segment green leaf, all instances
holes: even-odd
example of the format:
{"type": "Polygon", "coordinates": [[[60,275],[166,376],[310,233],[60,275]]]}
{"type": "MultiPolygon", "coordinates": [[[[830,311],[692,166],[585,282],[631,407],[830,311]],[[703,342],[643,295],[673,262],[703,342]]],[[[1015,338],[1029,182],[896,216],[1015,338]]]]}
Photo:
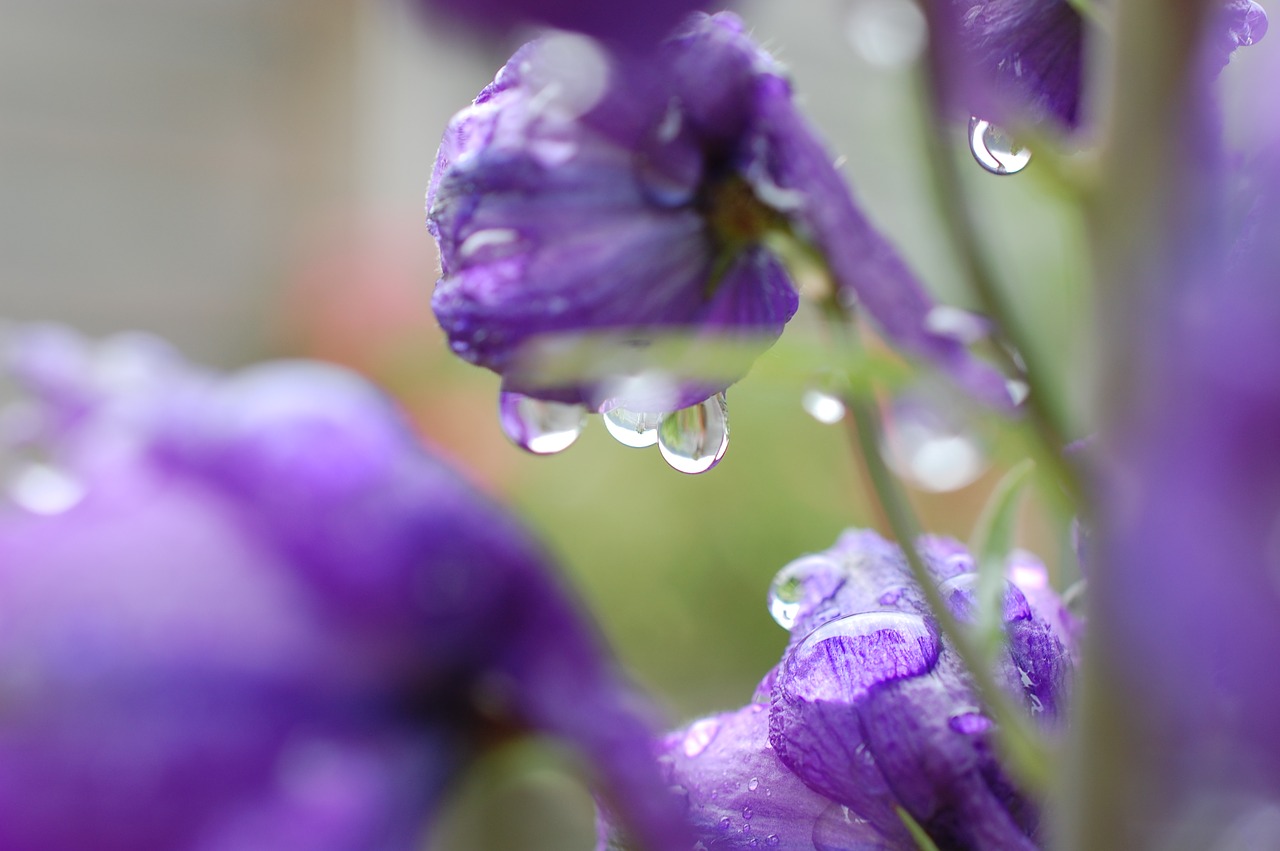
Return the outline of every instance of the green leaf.
{"type": "Polygon", "coordinates": [[[921,825],[901,806],[895,806],[895,811],[904,824],[911,835],[919,851],[939,851],[938,847],[921,825]]]}
{"type": "Polygon", "coordinates": [[[1009,470],[994,489],[977,522],[970,544],[970,550],[977,562],[978,577],[976,625],[983,661],[989,661],[1004,640],[1003,625],[1003,600],[1005,584],[1004,572],[1008,556],[1012,546],[1020,498],[1035,466],[1031,460],[1024,460],[1009,470]]]}

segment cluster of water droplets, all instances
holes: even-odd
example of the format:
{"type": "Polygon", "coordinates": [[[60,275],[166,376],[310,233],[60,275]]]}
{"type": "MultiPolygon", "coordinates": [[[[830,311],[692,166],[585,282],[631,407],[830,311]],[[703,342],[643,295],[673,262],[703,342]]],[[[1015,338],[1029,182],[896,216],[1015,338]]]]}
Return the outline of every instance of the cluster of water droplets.
{"type": "Polygon", "coordinates": [[[1017,143],[1006,131],[988,121],[975,116],[970,119],[969,128],[969,141],[970,149],[976,161],[990,173],[998,175],[1011,175],[1022,171],[1029,164],[1032,155],[1030,149],[1017,143]]]}
{"type": "MultiPolygon", "coordinates": [[[[728,408],[725,395],[722,391],[699,403],[665,413],[639,412],[616,406],[601,414],[606,430],[619,443],[632,448],[645,448],[657,445],[664,460],[675,470],[690,475],[704,473],[716,466],[727,451],[729,436],[728,408]]],[[[555,454],[565,450],[577,440],[586,425],[588,413],[584,406],[543,400],[512,392],[502,392],[499,401],[500,424],[507,437],[520,448],[537,455],[555,454]]]]}

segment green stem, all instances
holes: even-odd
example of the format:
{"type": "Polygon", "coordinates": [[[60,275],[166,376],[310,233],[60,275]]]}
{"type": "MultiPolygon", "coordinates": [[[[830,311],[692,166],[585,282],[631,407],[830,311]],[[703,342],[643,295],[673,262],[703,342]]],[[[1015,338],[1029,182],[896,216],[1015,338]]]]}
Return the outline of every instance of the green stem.
{"type": "Polygon", "coordinates": [[[1077,473],[1061,454],[1068,441],[1067,417],[1043,379],[1047,373],[1038,352],[998,283],[994,268],[983,249],[955,160],[942,141],[949,135],[937,109],[927,110],[928,130],[925,134],[928,164],[941,219],[970,289],[982,310],[994,321],[996,334],[1006,345],[995,347],[996,355],[1009,375],[1022,375],[1029,390],[1025,405],[1040,465],[1051,471],[1064,488],[1073,506],[1078,505],[1083,492],[1077,473]],[[1011,351],[1016,351],[1024,360],[1025,370],[1019,368],[1011,351]]]}

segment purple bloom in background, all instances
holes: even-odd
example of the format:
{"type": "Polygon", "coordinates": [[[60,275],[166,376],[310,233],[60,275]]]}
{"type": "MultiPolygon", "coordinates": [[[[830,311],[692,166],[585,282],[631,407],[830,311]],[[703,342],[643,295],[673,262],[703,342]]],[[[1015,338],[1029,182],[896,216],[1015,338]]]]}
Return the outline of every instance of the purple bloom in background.
{"type": "Polygon", "coordinates": [[[387,400],[362,380],[337,368],[300,362],[263,365],[230,377],[198,372],[150,338],[117,338],[96,346],[57,328],[18,331],[12,371],[27,395],[0,410],[8,454],[25,453],[6,473],[11,501],[0,507],[0,846],[10,851],[281,848],[363,851],[418,848],[443,790],[485,741],[524,731],[555,735],[578,749],[623,818],[654,849],[688,847],[653,762],[651,740],[594,634],[552,575],[547,557],[521,526],[425,452],[387,400]]]}
{"type": "Polygon", "coordinates": [[[528,44],[513,57],[471,107],[457,114],[445,134],[427,196],[429,225],[440,246],[443,273],[432,304],[456,354],[502,375],[504,392],[601,411],[659,415],[702,403],[742,376],[754,356],[771,344],[798,307],[795,288],[765,239],[788,231],[819,251],[844,297],[858,300],[894,345],[939,366],[986,401],[1009,405],[1004,380],[969,354],[960,340],[929,325],[931,302],[912,273],[857,209],[830,156],[797,112],[781,68],[748,38],[736,16],[695,16],[652,57],[607,56],[588,40],[564,35],[528,44]],[[653,367],[644,351],[663,331],[741,342],[747,354],[708,377],[696,374],[701,359],[693,343],[683,361],[690,373],[656,390],[641,379],[653,367]],[[547,337],[594,333],[617,338],[576,375],[552,375],[530,366],[531,349],[548,350],[547,337]]]}
{"type": "MultiPolygon", "coordinates": [[[[900,550],[870,531],[849,531],[827,552],[801,558],[781,570],[770,592],[770,612],[793,636],[780,664],[763,680],[756,701],[740,710],[700,720],[663,739],[664,764],[701,842],[708,848],[775,847],[819,851],[910,851],[916,847],[899,813],[900,808],[926,829],[940,848],[991,851],[1038,848],[1038,808],[1013,786],[996,760],[993,725],[954,650],[942,636],[900,550]]],[[[1003,616],[1009,645],[998,661],[998,679],[1046,729],[1059,728],[1073,674],[1072,622],[1038,561],[1020,552],[1009,560],[1003,616]]],[[[971,616],[977,575],[971,556],[951,540],[922,539],[921,550],[950,607],[962,620],[971,616]]]]}
{"type": "Polygon", "coordinates": [[[1244,226],[1230,249],[1214,250],[1220,233],[1224,185],[1213,183],[1192,209],[1191,233],[1172,237],[1144,289],[1144,334],[1135,353],[1138,393],[1114,399],[1112,429],[1104,435],[1110,468],[1099,526],[1099,559],[1092,617],[1108,637],[1108,655],[1127,704],[1145,707],[1129,724],[1140,732],[1122,753],[1139,767],[1122,803],[1145,848],[1271,848],[1280,842],[1280,676],[1280,443],[1280,239],[1280,138],[1271,138],[1271,146],[1236,181],[1249,187],[1244,226]],[[1183,256],[1188,244],[1196,250],[1190,261],[1183,256]],[[1125,602],[1141,598],[1137,613],[1125,602]]]}
{"type": "MultiPolygon", "coordinates": [[[[1082,99],[1085,74],[1085,18],[1068,0],[933,0],[929,3],[934,49],[943,72],[938,81],[943,101],[961,115],[1014,124],[1048,123],[1068,132],[1075,129],[1084,119],[1082,99]]],[[[1253,44],[1267,32],[1264,10],[1251,0],[1225,0],[1217,26],[1214,61],[1219,69],[1237,47],[1253,44]]],[[[1105,3],[1100,14],[1107,14],[1105,3]]]]}
{"type": "Polygon", "coordinates": [[[602,2],[598,0],[414,0],[426,12],[439,13],[466,24],[476,30],[493,34],[508,34],[521,25],[538,24],[584,33],[614,45],[644,48],[657,44],[686,14],[711,5],[703,0],[653,0],[643,3],[602,2]]]}

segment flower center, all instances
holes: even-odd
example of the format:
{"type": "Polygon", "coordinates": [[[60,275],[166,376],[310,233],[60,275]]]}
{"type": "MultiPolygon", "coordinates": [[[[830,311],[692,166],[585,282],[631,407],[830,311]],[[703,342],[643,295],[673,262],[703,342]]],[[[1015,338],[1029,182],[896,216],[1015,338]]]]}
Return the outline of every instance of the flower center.
{"type": "Polygon", "coordinates": [[[787,230],[786,218],[762,202],[748,183],[738,175],[731,175],[723,179],[712,182],[704,190],[700,199],[699,208],[708,224],[715,251],[715,259],[708,287],[708,296],[712,293],[742,251],[763,241],[766,235],[772,231],[787,230]]]}

